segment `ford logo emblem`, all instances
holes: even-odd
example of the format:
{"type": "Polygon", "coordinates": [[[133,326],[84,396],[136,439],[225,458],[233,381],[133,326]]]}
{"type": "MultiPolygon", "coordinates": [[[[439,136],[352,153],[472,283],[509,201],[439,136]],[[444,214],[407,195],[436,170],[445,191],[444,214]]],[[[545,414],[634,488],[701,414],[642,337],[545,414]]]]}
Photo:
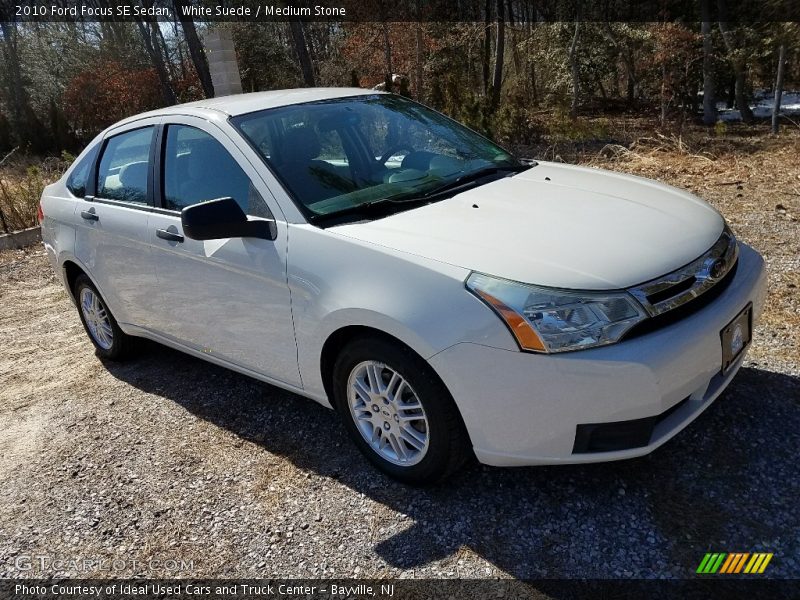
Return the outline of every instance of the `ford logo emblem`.
{"type": "Polygon", "coordinates": [[[726,270],[727,262],[722,258],[717,259],[709,266],[708,273],[709,278],[714,279],[719,279],[725,274],[726,270]]]}

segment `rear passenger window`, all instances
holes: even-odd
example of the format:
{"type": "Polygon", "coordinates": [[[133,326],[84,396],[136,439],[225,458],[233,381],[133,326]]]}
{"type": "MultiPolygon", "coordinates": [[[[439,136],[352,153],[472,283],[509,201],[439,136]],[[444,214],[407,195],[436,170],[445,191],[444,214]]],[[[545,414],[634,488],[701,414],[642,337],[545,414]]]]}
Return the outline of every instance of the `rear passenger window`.
{"type": "Polygon", "coordinates": [[[97,197],[139,204],[147,204],[147,186],[150,149],[155,127],[151,126],[116,135],[108,140],[101,158],[98,173],[97,197]]]}
{"type": "Polygon", "coordinates": [[[185,207],[204,201],[227,197],[232,197],[242,208],[245,213],[249,215],[270,218],[271,214],[265,203],[243,170],[222,144],[209,134],[194,127],[179,125],[168,125],[164,153],[164,164],[163,183],[165,208],[178,211],[185,207]]]}
{"type": "Polygon", "coordinates": [[[99,147],[99,143],[86,154],[74,168],[67,180],[66,186],[72,194],[78,197],[85,197],[89,177],[96,158],[99,147]]]}

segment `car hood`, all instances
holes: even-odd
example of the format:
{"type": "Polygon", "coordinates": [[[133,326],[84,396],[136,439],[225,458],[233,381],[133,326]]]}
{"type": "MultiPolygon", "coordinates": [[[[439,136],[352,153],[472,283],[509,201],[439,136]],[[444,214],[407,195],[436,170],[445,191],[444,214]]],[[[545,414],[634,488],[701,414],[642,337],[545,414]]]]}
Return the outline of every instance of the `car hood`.
{"type": "Polygon", "coordinates": [[[333,227],[331,231],[372,244],[520,282],[574,289],[617,289],[639,284],[679,268],[707,251],[721,234],[725,223],[719,213],[703,201],[683,191],[649,180],[613,172],[542,162],[528,171],[488,183],[435,203],[369,222],[356,223],[333,227]]]}

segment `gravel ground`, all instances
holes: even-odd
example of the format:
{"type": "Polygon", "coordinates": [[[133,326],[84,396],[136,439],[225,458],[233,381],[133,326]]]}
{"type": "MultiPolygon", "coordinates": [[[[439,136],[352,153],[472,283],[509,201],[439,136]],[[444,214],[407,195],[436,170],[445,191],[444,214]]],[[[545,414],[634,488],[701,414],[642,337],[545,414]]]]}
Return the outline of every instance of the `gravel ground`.
{"type": "MultiPolygon", "coordinates": [[[[768,312],[757,330],[749,360],[728,390],[691,426],[651,456],[611,464],[502,470],[473,465],[441,486],[418,490],[395,483],[369,467],[347,438],[335,414],[305,399],[148,342],[139,358],[124,364],[105,363],[95,356],[66,295],[53,278],[40,247],[0,255],[0,577],[62,576],[333,577],[665,578],[691,576],[706,551],[775,552],[768,576],[800,578],[800,479],[797,472],[797,449],[800,445],[800,376],[798,298],[800,243],[798,199],[758,193],[784,177],[790,190],[800,188],[798,175],[754,151],[748,159],[758,162],[744,184],[728,185],[730,173],[710,173],[705,160],[690,161],[691,170],[671,172],[669,157],[660,157],[661,170],[653,173],[645,160],[609,161],[605,166],[657,176],[700,191],[730,215],[737,233],[765,254],[771,270],[768,312]],[[62,569],[20,570],[20,558],[39,555],[57,559],[117,559],[115,571],[87,571],[68,564],[62,569]],[[748,203],[738,197],[737,185],[746,188],[748,203]]],[[[797,147],[787,148],[789,164],[796,166],[797,147]]]]}

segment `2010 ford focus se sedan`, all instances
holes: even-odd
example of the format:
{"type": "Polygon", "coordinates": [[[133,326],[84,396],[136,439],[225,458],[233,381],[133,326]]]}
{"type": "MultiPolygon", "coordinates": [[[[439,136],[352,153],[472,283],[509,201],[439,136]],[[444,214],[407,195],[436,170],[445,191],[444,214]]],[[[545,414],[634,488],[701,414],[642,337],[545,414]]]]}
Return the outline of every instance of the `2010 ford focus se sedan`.
{"type": "Polygon", "coordinates": [[[61,180],[45,188],[41,204],[42,234],[49,258],[77,306],[83,324],[100,357],[117,360],[130,351],[134,337],[144,337],[308,397],[338,410],[358,448],[379,468],[402,481],[421,483],[443,478],[472,455],[485,464],[501,466],[617,460],[650,453],[690,423],[724,390],[742,363],[765,292],[765,271],[760,255],[736,239],[717,210],[688,193],[645,179],[579,167],[519,160],[490,141],[434,111],[399,96],[356,89],[304,89],[211,99],[131,117],[107,129],[88,146],[61,180]]]}

